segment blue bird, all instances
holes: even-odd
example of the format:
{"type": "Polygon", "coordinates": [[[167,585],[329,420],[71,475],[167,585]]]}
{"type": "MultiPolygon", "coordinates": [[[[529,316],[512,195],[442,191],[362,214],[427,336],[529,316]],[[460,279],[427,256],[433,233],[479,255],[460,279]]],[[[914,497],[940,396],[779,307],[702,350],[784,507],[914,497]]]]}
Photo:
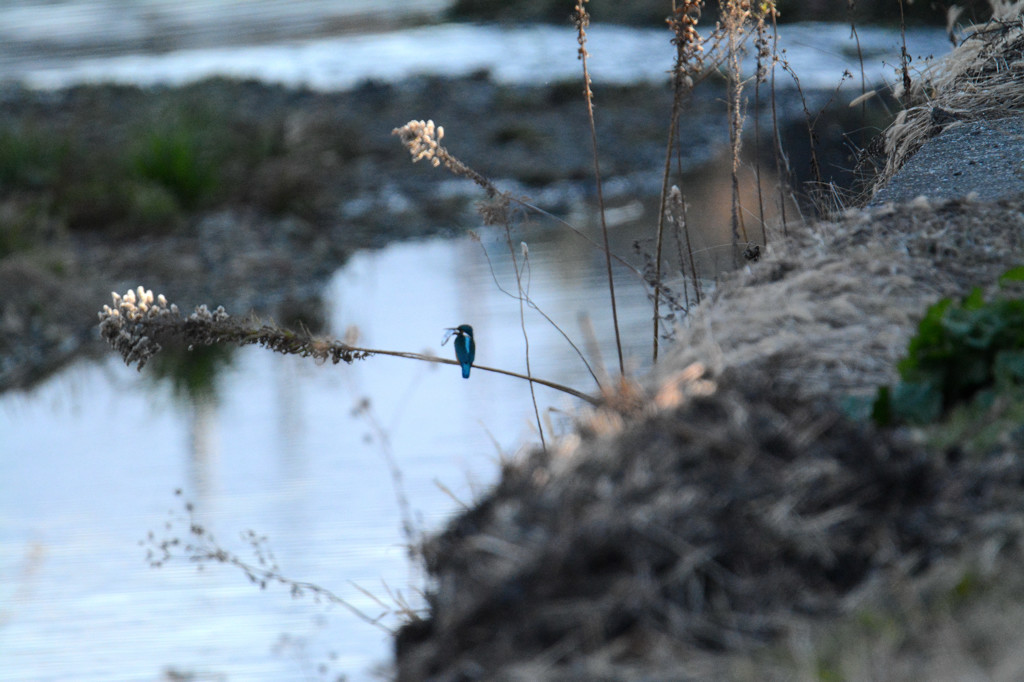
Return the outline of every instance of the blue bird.
{"type": "Polygon", "coordinates": [[[456,358],[461,365],[463,378],[469,379],[471,368],[475,358],[475,342],[473,336],[473,328],[469,325],[464,324],[454,328],[449,328],[442,345],[450,338],[455,335],[454,347],[455,347],[456,358]]]}

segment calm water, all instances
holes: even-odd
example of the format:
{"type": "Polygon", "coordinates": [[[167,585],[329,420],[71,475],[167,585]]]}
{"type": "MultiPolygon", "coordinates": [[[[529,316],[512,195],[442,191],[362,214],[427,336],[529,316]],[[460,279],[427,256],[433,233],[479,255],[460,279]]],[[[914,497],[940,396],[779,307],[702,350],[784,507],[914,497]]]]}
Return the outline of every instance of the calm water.
{"type": "MultiPolygon", "coordinates": [[[[152,570],[139,543],[151,530],[160,538],[185,535],[182,505],[174,490],[196,505],[198,518],[227,547],[249,561],[254,556],[238,534],[250,528],[266,536],[284,574],[325,586],[370,615],[382,610],[352,584],[358,585],[390,603],[384,584],[413,600],[422,578],[406,560],[399,507],[384,452],[391,452],[404,477],[404,490],[420,529],[437,529],[459,506],[436,482],[466,503],[495,479],[499,459],[536,440],[526,384],[477,370],[467,382],[455,367],[378,357],[352,366],[327,366],[246,348],[221,377],[221,397],[216,406],[199,413],[172,400],[169,390],[111,357],[106,363],[77,365],[30,393],[0,397],[0,661],[0,680],[158,680],[170,670],[232,680],[317,679],[319,666],[360,679],[391,651],[386,635],[340,608],[292,599],[283,587],[260,592],[236,569],[215,564],[200,572],[183,560],[152,570]],[[379,430],[352,407],[368,398],[379,430]]],[[[334,278],[325,294],[334,336],[357,324],[365,345],[450,355],[440,344],[444,327],[469,322],[476,328],[479,364],[524,370],[518,303],[497,290],[479,242],[460,238],[405,243],[357,255],[334,278]]],[[[530,240],[530,291],[540,305],[578,340],[577,314],[588,311],[600,335],[610,337],[601,255],[588,247],[571,249],[541,233],[517,235],[530,240]]],[[[584,366],[549,325],[533,314],[528,326],[535,373],[589,391],[594,387],[584,366]]],[[[629,356],[638,359],[649,353],[644,293],[622,276],[620,290],[629,356]]],[[[505,243],[485,234],[500,283],[513,287],[505,243]]],[[[540,390],[541,408],[574,408],[578,403],[551,390],[540,390]]]]}

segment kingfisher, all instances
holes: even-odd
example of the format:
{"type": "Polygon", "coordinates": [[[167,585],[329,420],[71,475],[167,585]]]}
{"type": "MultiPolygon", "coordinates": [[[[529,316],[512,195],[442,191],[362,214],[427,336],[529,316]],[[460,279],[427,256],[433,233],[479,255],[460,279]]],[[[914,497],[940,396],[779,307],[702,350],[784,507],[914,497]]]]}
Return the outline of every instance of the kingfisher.
{"type": "Polygon", "coordinates": [[[456,358],[461,365],[463,378],[469,379],[471,368],[475,358],[475,342],[473,336],[473,328],[469,325],[464,324],[454,328],[449,328],[442,342],[443,346],[452,336],[456,337],[454,343],[456,358]]]}

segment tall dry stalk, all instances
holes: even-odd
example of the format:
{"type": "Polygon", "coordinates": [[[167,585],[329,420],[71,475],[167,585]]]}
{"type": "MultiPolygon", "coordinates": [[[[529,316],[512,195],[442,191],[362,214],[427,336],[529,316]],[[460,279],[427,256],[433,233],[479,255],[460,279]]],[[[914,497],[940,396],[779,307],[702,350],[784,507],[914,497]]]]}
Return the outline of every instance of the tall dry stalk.
{"type": "Polygon", "coordinates": [[[912,89],[912,82],[909,73],[909,67],[910,57],[907,49],[906,40],[906,25],[903,0],[898,0],[900,12],[901,46],[901,56],[902,92],[904,96],[909,97],[912,89]]]}
{"type": "MultiPolygon", "coordinates": [[[[678,130],[678,123],[683,99],[692,89],[695,76],[702,72],[704,43],[697,31],[697,27],[705,0],[683,0],[678,4],[672,0],[672,14],[667,21],[673,34],[672,43],[676,48],[676,57],[673,69],[673,98],[659,206],[655,256],[653,319],[653,362],[657,362],[659,349],[660,307],[662,277],[661,273],[664,231],[671,170],[671,162],[678,130]]],[[[686,239],[692,266],[693,256],[688,233],[686,239]]],[[[688,229],[684,222],[683,229],[688,229]]]]}
{"type": "MultiPolygon", "coordinates": [[[[677,243],[678,257],[681,264],[685,263],[680,235],[681,233],[685,238],[685,247],[689,262],[691,280],[697,305],[700,304],[703,296],[697,271],[688,226],[686,202],[678,187],[673,186],[670,191],[668,201],[668,209],[673,225],[677,243]]],[[[689,308],[689,303],[687,298],[687,308],[689,308]]]]}
{"type": "Polygon", "coordinates": [[[744,83],[741,70],[742,44],[744,36],[745,26],[751,14],[750,5],[747,0],[722,0],[720,25],[725,34],[727,43],[726,72],[728,94],[727,98],[731,160],[731,179],[732,189],[731,212],[731,236],[734,265],[741,265],[740,241],[746,244],[748,238],[743,220],[739,186],[739,173],[743,123],[742,98],[744,83]]]}
{"type": "Polygon", "coordinates": [[[755,108],[754,121],[755,129],[754,133],[755,157],[754,162],[762,243],[767,245],[766,220],[761,174],[761,161],[760,157],[761,141],[761,131],[760,127],[761,111],[760,107],[761,99],[760,86],[767,82],[769,70],[774,74],[774,46],[768,35],[766,18],[770,17],[774,19],[777,13],[774,0],[770,0],[760,5],[755,17],[755,40],[756,62],[754,104],[755,108]]]}
{"type": "Polygon", "coordinates": [[[586,49],[586,29],[589,25],[589,15],[583,5],[589,0],[577,0],[574,18],[577,30],[578,56],[582,63],[585,99],[590,130],[594,164],[597,197],[603,238],[607,275],[609,287],[615,339],[619,365],[620,376],[625,377],[625,372],[617,309],[611,260],[612,260],[606,220],[598,151],[596,128],[593,110],[593,95],[587,60],[589,55],[586,49]]]}
{"type": "Polygon", "coordinates": [[[848,13],[850,21],[851,32],[851,36],[855,41],[861,76],[861,93],[860,97],[863,98],[861,106],[861,113],[863,119],[866,115],[866,99],[867,88],[866,87],[866,76],[864,64],[863,53],[856,25],[856,0],[848,0],[848,13]]]}
{"type": "Polygon", "coordinates": [[[771,109],[775,162],[780,214],[783,236],[788,237],[788,224],[786,210],[786,203],[785,188],[789,183],[790,176],[788,160],[784,153],[778,119],[776,91],[776,66],[778,62],[778,12],[773,12],[771,16],[772,28],[772,67],[770,75],[771,109]],[[783,164],[787,172],[783,175],[783,164]]]}
{"type": "MultiPolygon", "coordinates": [[[[527,332],[525,320],[525,300],[526,296],[522,281],[522,273],[511,234],[511,223],[507,215],[504,224],[504,232],[514,271],[518,294],[521,330],[524,339],[525,351],[526,376],[532,376],[531,366],[529,337],[527,332]]],[[[546,442],[533,382],[529,382],[532,402],[542,449],[546,451],[546,442]]]]}

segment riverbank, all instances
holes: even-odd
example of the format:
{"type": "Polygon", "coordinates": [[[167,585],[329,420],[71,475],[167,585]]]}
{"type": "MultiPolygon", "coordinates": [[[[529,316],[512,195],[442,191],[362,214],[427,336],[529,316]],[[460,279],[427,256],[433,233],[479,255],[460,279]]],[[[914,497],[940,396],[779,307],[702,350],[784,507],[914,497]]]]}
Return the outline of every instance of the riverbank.
{"type": "MultiPolygon", "coordinates": [[[[1024,620],[1024,592],[1017,568],[1022,558],[1024,471],[1019,419],[1010,418],[992,438],[976,439],[994,415],[983,410],[978,421],[959,425],[959,437],[941,442],[929,428],[883,428],[851,414],[880,388],[897,380],[897,365],[928,306],[944,296],[958,299],[979,286],[992,295],[999,277],[1024,259],[1024,198],[985,202],[966,197],[851,210],[840,219],[792,229],[790,239],[772,243],[761,261],[723,280],[680,332],[678,343],[644,386],[623,388],[602,409],[580,415],[574,435],[505,467],[499,486],[422,548],[432,580],[428,616],[405,627],[396,640],[398,677],[410,680],[501,679],[572,680],[681,679],[1015,679],[1023,673],[1019,624],[1024,620]]],[[[978,35],[989,51],[968,43],[944,68],[970,56],[974,83],[1001,76],[995,64],[1020,63],[1022,24],[1019,12],[978,35]]],[[[996,101],[980,87],[976,107],[1005,116],[1024,116],[1015,97],[996,101]]],[[[961,93],[962,80],[937,78],[950,90],[929,93],[928,107],[961,93]]]]}
{"type": "Polygon", "coordinates": [[[423,548],[433,585],[428,619],[407,625],[396,641],[400,680],[449,680],[475,674],[481,678],[554,680],[701,679],[797,679],[816,670],[834,670],[840,679],[959,679],[963,670],[1019,669],[1019,630],[1001,628],[1024,617],[1024,588],[1015,577],[1021,556],[1024,445],[1012,428],[981,454],[962,444],[930,448],[914,431],[883,429],[849,418],[839,406],[848,397],[867,396],[896,378],[895,367],[926,307],[942,296],[963,297],[974,285],[988,285],[1024,255],[1024,202],[968,203],[905,206],[854,212],[842,221],[804,228],[753,267],[724,281],[698,312],[644,391],[616,395],[604,409],[579,416],[576,435],[505,468],[499,486],[423,548]],[[936,640],[978,643],[940,651],[936,640]],[[998,611],[1001,617],[986,624],[984,615],[998,611]]]}

